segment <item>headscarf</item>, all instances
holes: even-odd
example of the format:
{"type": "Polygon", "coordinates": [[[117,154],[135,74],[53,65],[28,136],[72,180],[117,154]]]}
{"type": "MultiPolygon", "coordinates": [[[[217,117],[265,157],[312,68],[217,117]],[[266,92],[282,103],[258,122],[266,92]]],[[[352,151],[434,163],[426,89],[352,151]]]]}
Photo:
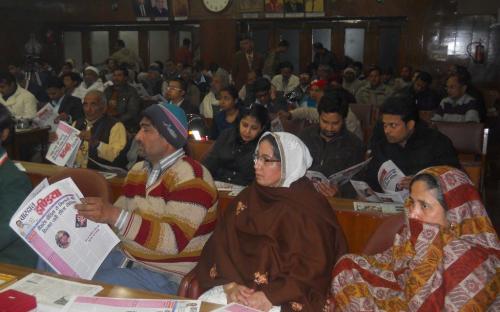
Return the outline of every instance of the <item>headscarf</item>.
{"type": "Polygon", "coordinates": [[[290,133],[284,132],[265,132],[261,137],[257,146],[257,150],[258,152],[259,145],[263,138],[270,134],[275,139],[279,150],[281,162],[281,179],[279,185],[281,187],[289,187],[294,182],[304,176],[306,171],[312,164],[312,158],[306,145],[296,136],[290,133]]]}
{"type": "Polygon", "coordinates": [[[339,260],[333,271],[332,294],[331,300],[338,311],[355,311],[361,306],[366,310],[407,311],[485,311],[489,309],[498,311],[500,307],[500,244],[496,233],[481,201],[481,197],[465,173],[455,168],[440,166],[426,169],[420,172],[429,174],[436,178],[444,195],[444,199],[447,206],[446,215],[451,226],[445,227],[434,224],[424,223],[414,219],[410,219],[400,233],[396,235],[393,246],[384,252],[373,256],[347,255],[339,260]]]}
{"type": "Polygon", "coordinates": [[[204,248],[197,269],[197,275],[200,285],[204,289],[233,282],[263,292],[273,305],[281,305],[281,311],[320,311],[326,301],[326,294],[330,280],[329,273],[336,259],[346,251],[346,244],[342,231],[326,198],[317,192],[309,179],[303,176],[311,161],[309,153],[301,141],[291,134],[281,133],[272,133],[277,140],[286,174],[283,187],[272,187],[262,186],[254,182],[240,193],[228,206],[222,219],[218,221],[216,229],[204,248]]]}

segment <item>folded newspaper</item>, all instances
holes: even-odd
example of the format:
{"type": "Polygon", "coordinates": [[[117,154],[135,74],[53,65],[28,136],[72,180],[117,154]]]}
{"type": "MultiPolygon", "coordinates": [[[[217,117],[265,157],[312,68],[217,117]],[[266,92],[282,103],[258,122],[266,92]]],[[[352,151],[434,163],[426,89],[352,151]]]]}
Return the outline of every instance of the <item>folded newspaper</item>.
{"type": "Polygon", "coordinates": [[[74,207],[84,197],[70,177],[50,185],[45,178],[28,196],[11,218],[9,225],[33,250],[59,274],[87,279],[91,279],[110,251],[119,243],[119,239],[107,224],[96,223],[81,216],[74,207]]]}
{"type": "Polygon", "coordinates": [[[51,127],[51,131],[56,131],[57,127],[57,123],[54,122],[59,115],[56,109],[49,103],[48,103],[44,106],[37,112],[35,117],[33,121],[39,126],[41,127],[45,127],[49,126],[51,127]]]}
{"type": "Polygon", "coordinates": [[[409,195],[408,190],[403,189],[400,183],[405,176],[403,172],[390,160],[388,160],[381,165],[378,172],[378,180],[380,185],[384,192],[382,193],[373,191],[373,190],[366,182],[353,180],[350,181],[361,200],[371,202],[382,202],[403,203],[408,196],[409,195]]]}
{"type": "Polygon", "coordinates": [[[404,205],[400,203],[384,203],[364,202],[354,202],[354,210],[357,211],[366,211],[384,213],[400,213],[405,211],[404,205]]]}
{"type": "Polygon", "coordinates": [[[163,299],[134,299],[116,298],[100,297],[78,296],[72,298],[68,304],[64,308],[61,312],[132,312],[196,312],[200,311],[201,301],[197,300],[185,300],[163,299]]]}
{"type": "Polygon", "coordinates": [[[57,137],[56,141],[51,143],[49,147],[46,155],[46,159],[59,166],[73,167],[74,162],[76,158],[77,153],[81,143],[81,139],[79,137],[80,131],[62,121],[61,120],[58,124],[56,132],[57,137]]]}
{"type": "Polygon", "coordinates": [[[335,186],[340,186],[348,182],[358,173],[364,168],[365,168],[372,158],[368,158],[368,159],[362,162],[340,171],[333,174],[328,177],[324,176],[321,172],[315,171],[310,170],[306,172],[306,177],[308,177],[311,181],[315,182],[328,183],[332,186],[337,185],[335,186]]]}

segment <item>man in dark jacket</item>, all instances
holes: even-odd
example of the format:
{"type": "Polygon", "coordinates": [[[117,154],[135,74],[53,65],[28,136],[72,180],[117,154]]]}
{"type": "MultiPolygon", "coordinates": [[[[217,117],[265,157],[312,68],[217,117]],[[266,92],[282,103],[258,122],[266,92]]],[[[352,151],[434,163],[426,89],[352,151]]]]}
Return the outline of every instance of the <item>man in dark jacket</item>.
{"type": "Polygon", "coordinates": [[[118,67],[113,72],[113,85],[106,88],[104,92],[108,104],[107,109],[108,115],[117,119],[124,124],[129,132],[133,132],[138,129],[138,118],[140,109],[139,96],[135,88],[127,83],[128,75],[128,69],[125,67],[118,67]]]}
{"type": "Polygon", "coordinates": [[[78,98],[65,93],[65,90],[63,82],[60,78],[52,77],[48,82],[46,91],[49,97],[50,101],[49,103],[56,109],[59,115],[58,120],[64,121],[70,124],[74,121],[83,117],[83,108],[81,100],[78,98]]]}
{"type": "MultiPolygon", "coordinates": [[[[313,159],[313,163],[309,170],[320,172],[327,177],[339,171],[343,170],[363,161],[365,153],[365,148],[362,141],[354,134],[347,130],[344,122],[348,112],[348,105],[339,93],[333,92],[324,95],[321,99],[317,108],[319,115],[319,124],[305,129],[298,135],[308,148],[313,159]]],[[[326,196],[334,196],[339,189],[326,183],[318,183],[316,186],[319,191],[326,196]]],[[[350,183],[340,187],[340,191],[343,197],[351,197],[355,194],[350,183]]]]}
{"type": "Polygon", "coordinates": [[[436,130],[428,127],[418,121],[418,114],[415,104],[411,98],[406,96],[394,96],[387,99],[381,108],[382,120],[382,125],[375,130],[370,145],[372,159],[368,165],[366,181],[376,192],[381,190],[377,177],[380,166],[387,160],[392,160],[395,164],[406,176],[400,183],[404,188],[408,188],[411,177],[421,170],[430,166],[447,165],[459,168],[460,164],[455,150],[450,139],[436,130]]]}

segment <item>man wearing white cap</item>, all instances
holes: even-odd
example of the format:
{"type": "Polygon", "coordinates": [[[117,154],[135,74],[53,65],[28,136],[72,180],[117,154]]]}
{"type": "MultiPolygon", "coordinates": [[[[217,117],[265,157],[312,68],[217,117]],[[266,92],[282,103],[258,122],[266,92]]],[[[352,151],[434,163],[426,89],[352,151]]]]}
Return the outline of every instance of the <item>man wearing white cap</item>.
{"type": "Polygon", "coordinates": [[[99,78],[99,70],[93,66],[89,66],[84,69],[83,76],[83,82],[73,91],[72,95],[81,99],[82,101],[88,91],[93,90],[104,91],[104,87],[102,82],[99,78]]]}
{"type": "Polygon", "coordinates": [[[342,87],[348,91],[352,94],[355,95],[359,88],[363,86],[363,82],[357,79],[356,76],[356,70],[351,67],[347,67],[343,72],[343,76],[342,87]]]}

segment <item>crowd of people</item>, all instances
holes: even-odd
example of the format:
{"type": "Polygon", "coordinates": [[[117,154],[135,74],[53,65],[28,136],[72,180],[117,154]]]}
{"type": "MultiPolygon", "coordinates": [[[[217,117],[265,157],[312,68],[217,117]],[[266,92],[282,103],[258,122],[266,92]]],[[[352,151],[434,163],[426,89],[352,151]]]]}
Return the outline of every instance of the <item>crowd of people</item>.
{"type": "Polygon", "coordinates": [[[435,82],[429,73],[403,66],[399,78],[373,65],[365,71],[359,61],[340,65],[335,55],[320,43],[314,43],[315,56],[307,72],[298,73],[285,57],[290,44],[283,40],[265,56],[255,51],[251,37],[243,36],[229,71],[213,63],[207,68],[193,58],[186,40],[174,59],[153,62],[142,72],[142,60],[121,42],[102,68],[86,64],[80,73],[69,59],[58,74],[45,62],[31,60],[29,70],[13,65],[0,74],[0,199],[2,206],[0,261],[52,270],[43,260],[38,259],[8,227],[8,219],[31,189],[29,179],[16,169],[5,150],[14,131],[16,120],[29,119],[36,123],[37,110],[48,102],[58,113],[57,122],[67,122],[79,130],[82,141],[75,161],[76,167],[102,169],[103,165],[128,169],[121,197],[113,204],[102,198],[88,197],[75,207],[79,215],[96,222],[108,224],[119,234],[122,244],[108,256],[95,275],[94,280],[175,295],[182,277],[194,269],[205,292],[202,299],[218,303],[236,302],[264,311],[318,311],[333,309],[340,311],[379,310],[395,311],[462,310],[483,310],[500,308],[500,243],[477,191],[463,171],[451,140],[431,126],[432,121],[467,122],[485,122],[487,109],[466,68],[453,64],[444,83],[435,82]],[[348,254],[345,237],[326,198],[334,196],[357,198],[352,186],[310,181],[305,175],[310,169],[328,176],[361,162],[371,156],[366,169],[355,177],[367,182],[375,191],[381,190],[377,176],[380,166],[389,159],[406,175],[399,184],[410,193],[405,205],[408,219],[394,239],[394,245],[382,253],[372,256],[348,254]],[[192,121],[200,116],[211,122],[206,134],[215,144],[200,163],[190,157],[185,150],[192,121]],[[217,221],[218,195],[214,180],[246,187],[230,204],[217,221]],[[380,115],[369,139],[365,137],[361,124],[351,107],[366,104],[376,106],[380,115]],[[312,124],[295,134],[285,132],[279,123],[302,118],[312,124]],[[429,119],[422,119],[423,113],[431,114],[429,119]]]}

